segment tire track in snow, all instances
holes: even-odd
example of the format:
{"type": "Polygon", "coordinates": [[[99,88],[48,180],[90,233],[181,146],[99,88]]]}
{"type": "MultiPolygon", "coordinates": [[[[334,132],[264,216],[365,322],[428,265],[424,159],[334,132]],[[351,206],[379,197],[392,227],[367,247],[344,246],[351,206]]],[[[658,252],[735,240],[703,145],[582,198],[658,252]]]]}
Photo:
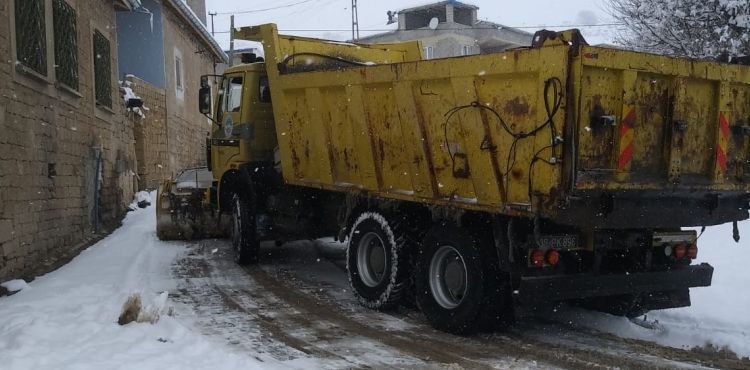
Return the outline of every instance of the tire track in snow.
{"type": "Polygon", "coordinates": [[[346,361],[345,358],[334,353],[315,346],[310,343],[295,337],[286,333],[283,327],[277,324],[273,318],[258,311],[252,310],[243,305],[239,299],[233,297],[237,292],[230,292],[226,289],[217,287],[216,289],[226,306],[237,311],[243,312],[247,315],[258,319],[257,322],[261,330],[273,336],[275,340],[282,342],[286,345],[306,354],[319,357],[337,359],[346,361]]]}
{"type": "Polygon", "coordinates": [[[379,369],[398,368],[423,368],[424,364],[419,359],[406,355],[401,355],[397,349],[367,348],[377,344],[366,340],[350,344],[351,338],[343,331],[332,332],[333,324],[320,319],[318,326],[311,325],[312,320],[302,325],[291,325],[309,315],[275,296],[231,260],[231,249],[221,248],[212,250],[207,246],[195,248],[192,258],[181,261],[178,265],[194,264],[198,266],[190,267],[192,279],[203,286],[196,289],[198,297],[195,301],[195,306],[218,305],[222,308],[214,310],[211,321],[204,324],[215,334],[226,337],[231,343],[245,347],[246,352],[258,352],[269,346],[268,352],[274,359],[283,361],[303,357],[316,358],[322,368],[341,369],[361,368],[365,369],[374,366],[379,369]],[[215,324],[227,321],[237,322],[242,320],[251,322],[251,326],[243,325],[239,332],[215,324]],[[260,336],[264,343],[249,343],[238,338],[243,330],[248,334],[260,336]],[[239,313],[243,319],[239,320],[227,311],[239,313]],[[387,362],[378,361],[381,359],[391,358],[387,362]],[[207,302],[206,296],[212,301],[207,302]]]}
{"type": "Polygon", "coordinates": [[[312,316],[321,321],[327,321],[343,330],[350,335],[355,334],[384,344],[400,351],[404,351],[428,363],[433,362],[464,365],[474,369],[490,369],[491,366],[460,354],[430,345],[426,345],[424,341],[414,341],[415,338],[404,337],[393,332],[386,332],[380,329],[360,323],[341,314],[338,307],[332,307],[324,302],[320,302],[281,283],[259,268],[252,266],[244,268],[253,278],[272,293],[288,303],[293,303],[294,307],[312,316]]]}
{"type": "MultiPolygon", "coordinates": [[[[548,327],[531,320],[530,331],[514,328],[507,332],[466,337],[459,337],[436,331],[428,327],[420,314],[410,316],[390,315],[395,318],[408,321],[416,327],[411,332],[401,331],[402,335],[414,341],[434,343],[439,350],[446,352],[454,351],[475,359],[497,358],[499,354],[514,355],[527,360],[538,360],[572,369],[591,368],[673,369],[677,368],[698,369],[716,366],[723,368],[748,368],[739,365],[736,361],[697,356],[692,351],[660,346],[650,342],[626,339],[609,334],[592,331],[584,331],[554,322],[554,333],[548,327]]],[[[316,294],[300,293],[302,298],[316,300],[318,304],[328,305],[327,312],[339,312],[347,310],[342,299],[329,294],[317,294],[318,291],[329,291],[330,289],[317,289],[321,282],[309,277],[315,275],[299,271],[314,263],[309,256],[295,262],[296,266],[278,267],[278,261],[270,262],[274,275],[273,280],[293,291],[312,291],[316,294]],[[291,281],[295,281],[297,286],[292,286],[291,281]]],[[[379,320],[367,320],[381,313],[360,308],[353,316],[372,329],[378,326],[370,324],[379,320]]],[[[316,246],[319,256],[330,259],[341,279],[345,280],[344,272],[333,254],[316,246]]],[[[273,253],[269,253],[270,258],[274,260],[273,253]]],[[[291,253],[285,250],[282,255],[291,253]]],[[[396,334],[389,330],[390,335],[396,334]]],[[[305,254],[301,252],[294,256],[305,254]]]]}

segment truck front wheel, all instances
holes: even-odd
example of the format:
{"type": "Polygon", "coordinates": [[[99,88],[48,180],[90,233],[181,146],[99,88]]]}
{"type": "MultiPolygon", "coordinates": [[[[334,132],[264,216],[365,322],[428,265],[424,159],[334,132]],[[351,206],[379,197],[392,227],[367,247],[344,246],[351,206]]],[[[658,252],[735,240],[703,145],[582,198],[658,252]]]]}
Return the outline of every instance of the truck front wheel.
{"type": "Polygon", "coordinates": [[[256,233],[254,209],[248,199],[235,193],[232,200],[232,243],[235,253],[235,262],[241,265],[245,265],[258,261],[259,249],[259,243],[256,233]]]}
{"type": "Polygon", "coordinates": [[[491,282],[484,269],[481,255],[480,242],[466,231],[460,228],[444,225],[437,225],[426,234],[422,244],[423,249],[418,258],[415,279],[417,304],[423,312],[432,326],[438,329],[456,334],[464,334],[473,332],[483,325],[485,300],[490,292],[489,286],[491,282]]]}
{"type": "Polygon", "coordinates": [[[399,303],[408,287],[409,274],[406,245],[407,238],[402,234],[397,222],[391,222],[378,212],[365,212],[359,216],[353,225],[348,239],[347,256],[347,268],[350,284],[356,297],[363,306],[373,309],[390,309],[399,303]]]}

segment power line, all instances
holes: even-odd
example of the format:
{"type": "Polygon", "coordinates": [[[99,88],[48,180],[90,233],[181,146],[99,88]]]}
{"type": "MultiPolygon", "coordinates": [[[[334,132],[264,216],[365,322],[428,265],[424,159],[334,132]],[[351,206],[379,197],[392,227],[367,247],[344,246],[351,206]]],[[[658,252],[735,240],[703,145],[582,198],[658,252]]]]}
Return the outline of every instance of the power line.
{"type": "MultiPolygon", "coordinates": [[[[273,10],[279,9],[286,8],[314,1],[319,1],[317,0],[304,0],[293,3],[274,7],[260,9],[256,9],[240,11],[226,12],[220,12],[214,13],[220,15],[231,15],[244,14],[255,13],[273,10]]],[[[222,33],[228,33],[227,31],[222,33]]]]}
{"type": "MultiPolygon", "coordinates": [[[[625,23],[606,23],[602,24],[577,24],[555,25],[520,26],[481,27],[446,28],[434,29],[414,29],[410,30],[392,29],[360,29],[360,31],[367,32],[400,32],[423,31],[463,30],[500,30],[505,28],[520,29],[533,29],[556,28],[575,28],[598,27],[625,26],[625,23]]],[[[350,32],[352,29],[279,29],[280,32],[350,32]]],[[[215,33],[229,33],[229,31],[221,31],[215,33]]]]}

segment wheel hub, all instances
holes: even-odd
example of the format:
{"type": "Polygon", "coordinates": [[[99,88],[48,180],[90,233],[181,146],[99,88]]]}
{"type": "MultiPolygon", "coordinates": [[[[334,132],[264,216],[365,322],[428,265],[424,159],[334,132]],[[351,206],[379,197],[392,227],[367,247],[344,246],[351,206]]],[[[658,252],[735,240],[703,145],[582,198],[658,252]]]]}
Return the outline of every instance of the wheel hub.
{"type": "Polygon", "coordinates": [[[467,288],[467,269],[464,259],[454,247],[446,245],[440,247],[434,255],[431,261],[429,271],[429,283],[432,294],[438,304],[444,308],[448,309],[452,309],[458,306],[463,300],[466,294],[467,288]]]}
{"type": "Polygon", "coordinates": [[[360,239],[357,248],[357,268],[362,281],[367,287],[374,287],[381,283],[385,277],[386,265],[386,259],[387,253],[385,244],[379,235],[373,232],[369,232],[360,239]]]}

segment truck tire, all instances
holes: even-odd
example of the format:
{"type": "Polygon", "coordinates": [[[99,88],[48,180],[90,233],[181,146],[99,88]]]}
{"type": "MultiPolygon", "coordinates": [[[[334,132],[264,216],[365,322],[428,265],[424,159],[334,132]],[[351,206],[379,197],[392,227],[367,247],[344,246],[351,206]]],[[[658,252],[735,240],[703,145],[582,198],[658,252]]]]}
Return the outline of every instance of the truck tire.
{"type": "Polygon", "coordinates": [[[400,226],[399,222],[394,220],[390,222],[382,214],[375,212],[364,212],[357,218],[352,227],[348,239],[347,254],[346,258],[349,281],[355,296],[363,306],[373,309],[383,310],[392,308],[399,304],[408,288],[410,272],[408,260],[408,239],[400,226]]]}
{"type": "MultiPolygon", "coordinates": [[[[483,260],[480,241],[465,230],[447,225],[436,225],[428,231],[423,240],[422,249],[417,261],[417,269],[415,273],[416,300],[418,306],[425,315],[428,321],[434,328],[456,334],[469,334],[488,324],[488,308],[494,310],[498,307],[492,307],[494,290],[492,279],[487,276],[488,271],[483,260]]],[[[490,324],[490,329],[494,329],[494,324],[490,324]]]]}
{"type": "Polygon", "coordinates": [[[259,256],[259,243],[256,233],[254,210],[249,200],[245,197],[235,194],[232,200],[232,227],[231,238],[234,251],[234,256],[235,262],[241,265],[246,265],[257,261],[259,256]]]}

